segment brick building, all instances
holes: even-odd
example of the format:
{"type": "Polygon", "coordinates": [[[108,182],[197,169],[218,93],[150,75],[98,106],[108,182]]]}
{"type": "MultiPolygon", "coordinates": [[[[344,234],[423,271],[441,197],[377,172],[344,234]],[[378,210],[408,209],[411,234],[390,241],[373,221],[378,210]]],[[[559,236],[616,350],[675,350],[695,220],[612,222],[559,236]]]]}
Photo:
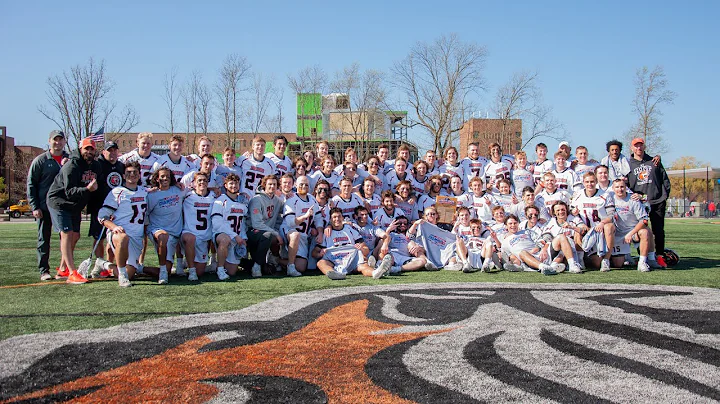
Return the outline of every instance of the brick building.
{"type": "Polygon", "coordinates": [[[465,122],[460,132],[459,153],[461,158],[467,156],[467,147],[469,143],[478,142],[480,146],[480,154],[486,157],[489,153],[488,146],[493,143],[499,143],[504,154],[512,154],[522,149],[522,119],[513,119],[505,121],[501,119],[471,119],[465,122]]]}

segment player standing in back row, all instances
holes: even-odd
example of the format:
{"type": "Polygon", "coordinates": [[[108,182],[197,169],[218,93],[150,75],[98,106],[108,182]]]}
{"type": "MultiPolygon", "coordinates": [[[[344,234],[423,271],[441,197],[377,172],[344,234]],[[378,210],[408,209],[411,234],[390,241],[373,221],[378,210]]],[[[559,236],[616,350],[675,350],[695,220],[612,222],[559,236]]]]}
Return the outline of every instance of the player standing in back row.
{"type": "Polygon", "coordinates": [[[275,174],[276,169],[275,165],[270,158],[266,157],[263,153],[267,142],[259,136],[254,136],[252,143],[252,154],[247,157],[242,157],[237,164],[240,168],[242,175],[240,178],[240,193],[244,201],[248,201],[258,192],[258,188],[263,178],[266,176],[275,174]]]}

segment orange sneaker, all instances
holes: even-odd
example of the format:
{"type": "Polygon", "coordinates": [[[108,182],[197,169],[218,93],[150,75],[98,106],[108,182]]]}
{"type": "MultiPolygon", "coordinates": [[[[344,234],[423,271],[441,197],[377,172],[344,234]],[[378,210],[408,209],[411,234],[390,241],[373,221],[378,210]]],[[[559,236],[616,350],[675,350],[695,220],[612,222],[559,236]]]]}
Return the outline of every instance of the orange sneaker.
{"type": "Polygon", "coordinates": [[[657,263],[663,268],[667,268],[667,265],[663,256],[661,255],[657,255],[656,258],[657,263]]]}
{"type": "Polygon", "coordinates": [[[104,270],[101,271],[99,275],[100,278],[107,278],[112,277],[112,273],[109,271],[104,269],[104,270]]]}
{"type": "Polygon", "coordinates": [[[88,280],[84,277],[77,271],[72,271],[68,277],[66,283],[71,284],[83,284],[88,282],[88,280]]]}
{"type": "Polygon", "coordinates": [[[55,279],[66,279],[69,277],[70,273],[70,272],[68,269],[62,270],[61,271],[59,267],[56,268],[57,273],[55,277],[55,279]]]}

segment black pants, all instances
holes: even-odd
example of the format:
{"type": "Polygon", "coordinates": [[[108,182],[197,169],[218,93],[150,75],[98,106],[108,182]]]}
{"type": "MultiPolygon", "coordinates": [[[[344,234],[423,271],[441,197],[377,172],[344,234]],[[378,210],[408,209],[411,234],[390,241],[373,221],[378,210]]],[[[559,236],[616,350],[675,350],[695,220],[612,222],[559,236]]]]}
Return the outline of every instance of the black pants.
{"type": "Polygon", "coordinates": [[[276,239],[276,234],[268,231],[254,230],[254,229],[248,232],[248,250],[254,263],[258,263],[261,267],[266,264],[266,255],[271,246],[273,240],[276,239]]]}
{"type": "Polygon", "coordinates": [[[665,249],[665,242],[664,221],[666,209],[666,202],[664,201],[658,204],[650,205],[649,217],[652,231],[655,239],[655,250],[657,254],[662,254],[665,249]]]}
{"type": "Polygon", "coordinates": [[[37,219],[38,228],[37,251],[38,267],[40,274],[50,271],[49,259],[51,240],[51,236],[53,228],[50,213],[48,210],[41,210],[43,218],[37,219]]]}

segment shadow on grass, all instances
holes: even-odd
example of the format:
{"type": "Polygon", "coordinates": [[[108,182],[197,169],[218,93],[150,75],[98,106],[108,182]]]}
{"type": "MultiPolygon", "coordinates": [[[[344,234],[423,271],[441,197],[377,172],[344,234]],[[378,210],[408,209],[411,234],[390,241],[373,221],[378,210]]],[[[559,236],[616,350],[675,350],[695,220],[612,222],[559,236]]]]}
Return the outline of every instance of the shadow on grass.
{"type": "Polygon", "coordinates": [[[698,257],[681,257],[679,263],[674,267],[669,269],[676,270],[703,269],[706,268],[716,268],[720,267],[720,260],[714,259],[710,259],[698,257]]]}

